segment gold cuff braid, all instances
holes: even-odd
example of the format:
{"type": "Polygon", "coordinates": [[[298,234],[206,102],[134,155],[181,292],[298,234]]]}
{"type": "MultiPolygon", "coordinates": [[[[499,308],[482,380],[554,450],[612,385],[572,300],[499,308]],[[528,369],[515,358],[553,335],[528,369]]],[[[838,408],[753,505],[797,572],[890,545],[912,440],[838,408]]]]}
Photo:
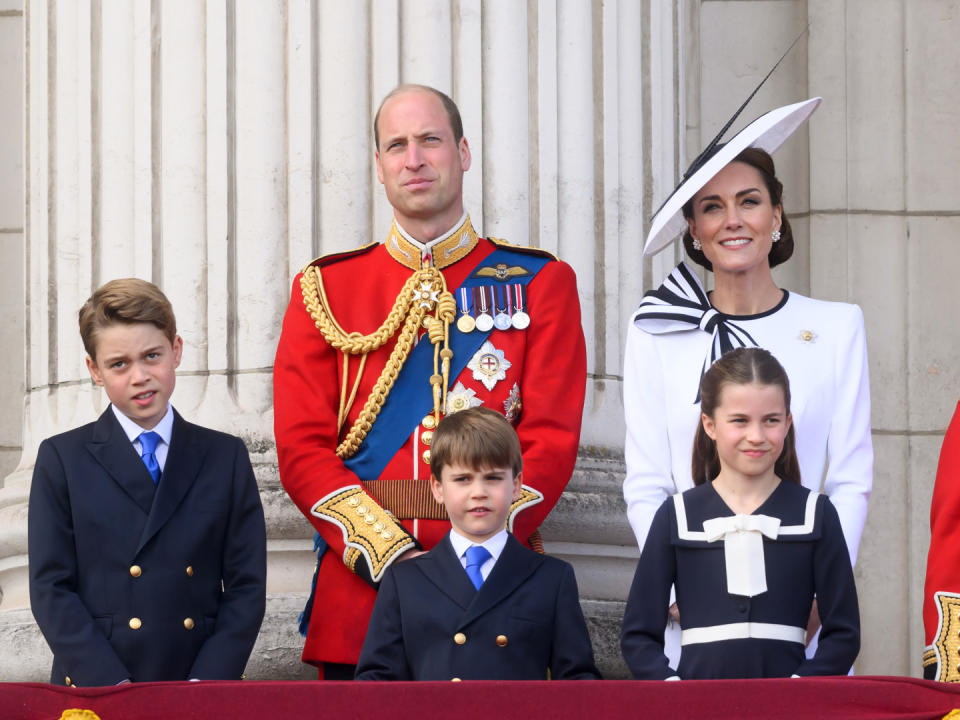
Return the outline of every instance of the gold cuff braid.
{"type": "Polygon", "coordinates": [[[519,512],[542,502],[544,498],[543,494],[531,487],[526,485],[522,485],[520,497],[511,504],[507,519],[507,528],[512,534],[515,517],[519,512]]]}
{"type": "Polygon", "coordinates": [[[310,512],[315,516],[334,523],[341,528],[346,546],[343,557],[344,564],[356,574],[357,563],[362,557],[369,567],[371,580],[379,582],[388,565],[400,554],[416,547],[415,541],[407,534],[406,530],[385,511],[358,484],[339,489],[317,502],[310,512]]]}
{"type": "Polygon", "coordinates": [[[938,618],[938,624],[937,633],[933,643],[938,663],[937,673],[935,679],[942,682],[960,682],[960,595],[941,591],[934,593],[934,600],[937,606],[938,618]]]}

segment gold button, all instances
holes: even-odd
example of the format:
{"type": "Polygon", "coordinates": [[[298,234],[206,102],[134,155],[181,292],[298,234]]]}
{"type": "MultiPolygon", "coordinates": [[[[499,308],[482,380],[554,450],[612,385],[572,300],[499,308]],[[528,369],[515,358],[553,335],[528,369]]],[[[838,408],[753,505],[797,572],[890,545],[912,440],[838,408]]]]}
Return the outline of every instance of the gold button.
{"type": "Polygon", "coordinates": [[[422,443],[429,446],[432,442],[433,435],[433,431],[427,430],[422,433],[421,438],[422,443]]]}
{"type": "Polygon", "coordinates": [[[138,565],[133,565],[129,568],[129,572],[132,577],[136,578],[140,577],[142,573],[142,568],[138,565]]]}
{"type": "Polygon", "coordinates": [[[349,506],[354,507],[358,506],[360,501],[359,497],[355,496],[351,496],[347,501],[349,506]]]}
{"type": "Polygon", "coordinates": [[[142,624],[141,618],[134,617],[129,620],[128,624],[131,629],[136,630],[141,629],[142,624]]]}
{"type": "Polygon", "coordinates": [[[378,533],[380,533],[384,531],[386,527],[384,523],[382,522],[376,522],[373,527],[374,531],[378,533]]]}
{"type": "Polygon", "coordinates": [[[372,525],[376,523],[376,516],[372,513],[370,513],[364,518],[364,522],[369,525],[372,525]]]}
{"type": "Polygon", "coordinates": [[[455,678],[451,678],[451,682],[462,682],[462,679],[458,677],[453,677],[455,678]]]}
{"type": "Polygon", "coordinates": [[[497,635],[495,643],[500,647],[504,647],[508,645],[508,640],[507,636],[503,635],[497,635]]]}
{"type": "Polygon", "coordinates": [[[391,531],[388,530],[381,533],[381,535],[382,539],[388,541],[393,539],[394,535],[391,531]]]}
{"type": "Polygon", "coordinates": [[[422,421],[422,426],[427,429],[434,429],[436,426],[436,419],[434,415],[427,415],[422,421]]]}
{"type": "Polygon", "coordinates": [[[359,505],[361,506],[357,507],[356,512],[359,516],[363,517],[364,516],[368,513],[368,508],[364,505],[359,505]]]}
{"type": "Polygon", "coordinates": [[[186,630],[192,630],[195,626],[194,620],[188,617],[184,619],[183,624],[186,630]]]}
{"type": "Polygon", "coordinates": [[[193,577],[194,573],[194,568],[193,570],[192,566],[188,566],[185,570],[187,576],[189,577],[193,577]]]}
{"type": "Polygon", "coordinates": [[[71,678],[68,676],[66,676],[65,679],[65,684],[69,686],[70,684],[71,686],[71,678]]]}
{"type": "Polygon", "coordinates": [[[431,456],[431,451],[429,450],[425,450],[427,451],[424,451],[422,456],[424,463],[429,465],[430,464],[431,456]]]}
{"type": "Polygon", "coordinates": [[[454,636],[454,642],[458,645],[464,645],[466,642],[466,638],[465,634],[457,632],[454,636]]]}

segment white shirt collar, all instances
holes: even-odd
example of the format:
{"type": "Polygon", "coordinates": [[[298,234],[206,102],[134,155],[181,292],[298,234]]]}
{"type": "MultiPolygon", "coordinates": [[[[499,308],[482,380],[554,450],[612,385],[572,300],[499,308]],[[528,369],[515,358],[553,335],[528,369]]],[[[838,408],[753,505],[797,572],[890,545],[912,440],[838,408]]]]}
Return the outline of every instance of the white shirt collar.
{"type": "Polygon", "coordinates": [[[487,563],[495,563],[504,549],[508,536],[506,529],[504,529],[482,543],[476,543],[459,534],[456,529],[451,527],[450,536],[450,541],[458,558],[465,563],[464,554],[468,548],[474,545],[481,545],[487,549],[491,556],[487,563]]]}
{"type": "MultiPolygon", "coordinates": [[[[131,443],[136,442],[140,434],[146,431],[140,426],[120,411],[115,405],[111,404],[111,408],[121,427],[131,443]]],[[[161,420],[152,430],[157,433],[165,444],[169,446],[172,435],[172,429],[174,417],[172,406],[168,403],[167,411],[161,420]]]]}
{"type": "Polygon", "coordinates": [[[436,238],[425,243],[420,242],[414,238],[395,220],[395,224],[398,232],[408,241],[421,251],[421,260],[430,254],[433,247],[437,244],[448,238],[463,225],[467,217],[467,213],[466,210],[460,218],[449,230],[436,238]]]}

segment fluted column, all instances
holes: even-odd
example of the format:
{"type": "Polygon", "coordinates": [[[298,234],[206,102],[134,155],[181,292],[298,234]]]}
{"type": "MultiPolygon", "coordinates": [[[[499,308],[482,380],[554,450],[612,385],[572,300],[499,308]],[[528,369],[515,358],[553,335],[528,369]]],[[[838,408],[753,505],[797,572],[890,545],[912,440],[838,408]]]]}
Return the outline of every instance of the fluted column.
{"type": "Polygon", "coordinates": [[[108,400],[87,378],[76,322],[77,309],[97,286],[115,277],[138,276],[156,281],[173,301],[185,350],[173,402],[186,418],[242,436],[250,450],[268,520],[268,613],[247,677],[309,677],[298,661],[301,641],[293,628],[312,572],[311,529],[280,488],[272,429],[271,365],[293,277],[311,258],[383,238],[392,212],[375,177],[371,117],[383,96],[399,82],[428,83],[452,95],[459,106],[475,162],[465,178],[465,205],[482,233],[551,250],[570,262],[578,274],[582,315],[590,356],[581,466],[544,532],[548,549],[575,562],[588,615],[594,618],[606,671],[621,673],[613,638],[636,551],[620,499],[622,420],[620,389],[623,322],[660,267],[640,260],[640,245],[660,173],[675,171],[679,57],[675,44],[677,15],[654,2],[570,0],[371,0],[365,3],[334,0],[137,0],[29,0],[25,20],[28,29],[26,287],[27,354],[23,455],[20,468],[0,490],[0,640],[15,635],[28,651],[15,662],[0,654],[0,678],[43,679],[48,656],[26,609],[26,506],[35,451],[42,438],[96,419],[108,400]]]}

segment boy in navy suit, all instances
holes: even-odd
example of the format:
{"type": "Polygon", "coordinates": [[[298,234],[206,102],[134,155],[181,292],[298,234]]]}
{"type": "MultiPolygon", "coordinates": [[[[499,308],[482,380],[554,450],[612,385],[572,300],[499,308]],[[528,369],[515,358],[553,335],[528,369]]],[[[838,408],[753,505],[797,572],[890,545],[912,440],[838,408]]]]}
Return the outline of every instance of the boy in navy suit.
{"type": "Polygon", "coordinates": [[[185,422],[169,404],[183,347],[170,302],[155,285],[138,279],[113,280],[95,292],[78,314],[90,377],[104,388],[111,404],[96,422],[44,440],[38,451],[29,500],[28,537],[31,605],[38,624],[54,655],[51,682],[73,686],[113,685],[128,681],[239,679],[253,647],[265,610],[266,546],[264,516],[248,453],[240,439],[185,422]]]}
{"type": "Polygon", "coordinates": [[[572,567],[566,562],[530,551],[506,531],[505,522],[512,503],[521,497],[521,447],[515,431],[503,416],[482,406],[450,414],[439,423],[431,444],[431,488],[436,501],[444,506],[453,528],[433,550],[389,567],[382,581],[356,671],[357,680],[566,679],[598,679],[591,644],[579,603],[577,586],[572,567]]]}

